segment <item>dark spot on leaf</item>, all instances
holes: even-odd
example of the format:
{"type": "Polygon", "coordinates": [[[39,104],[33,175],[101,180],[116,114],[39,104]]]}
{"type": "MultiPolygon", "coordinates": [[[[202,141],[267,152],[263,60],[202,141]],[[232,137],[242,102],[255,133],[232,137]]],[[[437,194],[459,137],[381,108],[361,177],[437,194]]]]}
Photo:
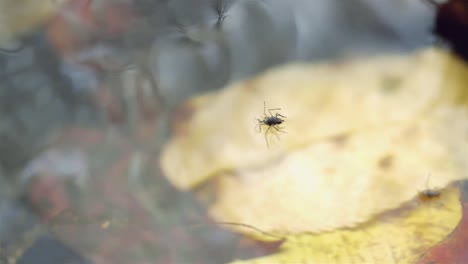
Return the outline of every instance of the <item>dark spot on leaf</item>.
{"type": "Polygon", "coordinates": [[[346,144],[349,138],[349,135],[347,134],[338,134],[340,135],[333,136],[331,139],[334,144],[338,147],[344,147],[346,144]]]}
{"type": "Polygon", "coordinates": [[[381,91],[385,94],[392,94],[394,93],[400,88],[402,81],[400,78],[393,76],[384,76],[382,79],[381,87],[381,91]]]}
{"type": "Polygon", "coordinates": [[[389,154],[388,154],[379,159],[378,163],[378,167],[384,170],[390,169],[393,165],[394,161],[394,159],[393,155],[389,154]]]}

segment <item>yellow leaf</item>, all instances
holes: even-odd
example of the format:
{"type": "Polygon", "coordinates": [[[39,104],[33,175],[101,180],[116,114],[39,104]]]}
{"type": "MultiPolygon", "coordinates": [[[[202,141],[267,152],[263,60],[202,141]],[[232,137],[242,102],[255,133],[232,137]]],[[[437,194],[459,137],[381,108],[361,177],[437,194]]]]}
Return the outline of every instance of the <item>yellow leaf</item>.
{"type": "Polygon", "coordinates": [[[305,232],[320,232],[358,225],[385,211],[399,207],[427,187],[442,188],[452,181],[466,177],[468,170],[468,115],[467,106],[468,82],[464,82],[468,73],[466,65],[442,51],[430,49],[411,56],[384,56],[340,63],[306,64],[290,65],[271,70],[255,78],[231,85],[218,93],[189,101],[183,109],[191,109],[189,118],[180,121],[175,134],[164,150],[161,159],[162,169],[171,182],[181,189],[189,189],[209,180],[216,195],[211,204],[210,212],[218,221],[246,223],[266,231],[299,234],[305,232]],[[287,117],[284,125],[286,133],[268,149],[263,136],[255,131],[255,118],[263,116],[263,100],[271,108],[282,108],[279,112],[287,117]]]}
{"type": "Polygon", "coordinates": [[[280,252],[273,255],[246,261],[237,261],[230,264],[280,264],[299,263],[303,264],[340,263],[383,263],[387,264],[394,263],[414,263],[431,247],[443,239],[456,227],[462,216],[462,209],[459,199],[459,193],[456,188],[450,187],[443,190],[439,197],[426,202],[416,199],[406,204],[401,208],[381,215],[353,229],[342,229],[316,235],[308,234],[289,236],[281,247],[280,252]]]}

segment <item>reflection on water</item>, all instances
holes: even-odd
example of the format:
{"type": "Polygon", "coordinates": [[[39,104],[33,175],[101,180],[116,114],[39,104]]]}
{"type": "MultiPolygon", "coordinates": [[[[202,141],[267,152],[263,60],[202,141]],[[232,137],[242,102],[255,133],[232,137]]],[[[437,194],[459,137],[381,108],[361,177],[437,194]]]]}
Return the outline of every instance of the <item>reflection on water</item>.
{"type": "Polygon", "coordinates": [[[388,51],[406,51],[426,44],[432,17],[426,6],[403,1],[401,6],[389,8],[378,0],[359,1],[294,0],[288,2],[273,0],[244,1],[240,0],[167,0],[92,0],[26,1],[0,0],[0,231],[0,263],[7,263],[75,263],[218,263],[265,254],[275,249],[271,245],[254,243],[215,226],[190,194],[177,192],[160,174],[158,156],[160,148],[169,132],[168,123],[170,112],[187,97],[209,90],[219,89],[227,83],[248,77],[271,66],[295,60],[318,60],[388,51]],[[403,15],[408,27],[402,25],[399,15],[403,15]]]}

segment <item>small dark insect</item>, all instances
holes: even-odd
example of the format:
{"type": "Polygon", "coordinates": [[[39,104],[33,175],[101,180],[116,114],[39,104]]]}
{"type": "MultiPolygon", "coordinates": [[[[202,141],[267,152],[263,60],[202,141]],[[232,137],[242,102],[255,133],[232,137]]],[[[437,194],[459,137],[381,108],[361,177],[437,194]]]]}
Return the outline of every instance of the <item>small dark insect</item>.
{"type": "Polygon", "coordinates": [[[420,192],[419,194],[421,199],[425,201],[430,200],[434,198],[440,197],[441,193],[440,191],[436,189],[432,189],[428,187],[428,185],[429,175],[426,181],[426,188],[425,190],[420,192]]]}
{"type": "MultiPolygon", "coordinates": [[[[271,111],[277,111],[282,109],[280,108],[276,108],[268,109],[269,116],[268,114],[267,116],[266,109],[266,102],[264,102],[264,115],[263,119],[257,119],[258,123],[257,126],[260,133],[261,131],[261,127],[264,125],[268,126],[268,127],[264,133],[267,146],[268,148],[269,146],[268,138],[267,136],[271,129],[272,128],[277,131],[283,133],[288,133],[282,130],[283,128],[279,126],[281,124],[286,120],[282,119],[287,117],[278,113],[273,114],[271,111]]],[[[278,135],[274,135],[279,139],[278,135]]]]}
{"type": "Polygon", "coordinates": [[[215,27],[216,29],[220,29],[224,20],[227,16],[225,13],[226,13],[226,5],[224,1],[225,0],[222,0],[216,4],[216,10],[218,17],[217,21],[216,22],[215,27]]]}
{"type": "Polygon", "coordinates": [[[433,189],[427,189],[423,191],[422,190],[421,195],[422,195],[426,198],[430,199],[433,198],[439,197],[441,193],[440,192],[440,191],[433,189]]]}

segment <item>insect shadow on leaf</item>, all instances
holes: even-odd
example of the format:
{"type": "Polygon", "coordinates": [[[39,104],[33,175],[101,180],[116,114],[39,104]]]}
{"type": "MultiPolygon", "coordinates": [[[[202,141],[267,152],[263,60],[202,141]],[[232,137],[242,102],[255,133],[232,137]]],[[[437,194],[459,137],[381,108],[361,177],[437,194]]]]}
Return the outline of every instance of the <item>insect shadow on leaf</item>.
{"type": "MultiPolygon", "coordinates": [[[[263,119],[257,119],[258,123],[256,127],[258,130],[258,132],[261,132],[264,125],[268,127],[265,131],[265,133],[264,133],[267,146],[269,148],[268,133],[273,131],[274,130],[278,131],[276,132],[286,133],[280,125],[285,121],[286,116],[276,113],[273,114],[272,111],[278,111],[282,109],[280,108],[276,108],[268,109],[268,111],[269,115],[267,115],[266,103],[264,100],[264,115],[263,119]]],[[[279,140],[278,134],[274,134],[277,138],[279,140]]]]}

